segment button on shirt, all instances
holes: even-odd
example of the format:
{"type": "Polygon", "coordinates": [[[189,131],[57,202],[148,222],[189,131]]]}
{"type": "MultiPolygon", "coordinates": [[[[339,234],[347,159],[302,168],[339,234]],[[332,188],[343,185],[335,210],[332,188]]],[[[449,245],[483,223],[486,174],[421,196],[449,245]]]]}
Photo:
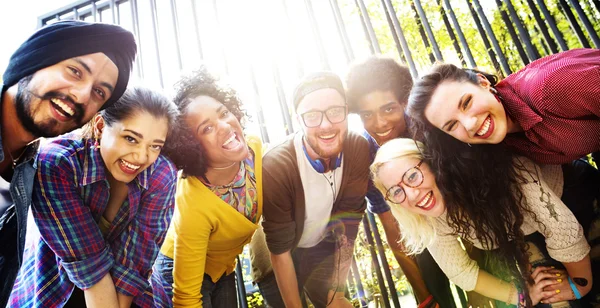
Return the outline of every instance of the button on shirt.
{"type": "Polygon", "coordinates": [[[157,161],[128,184],[128,195],[111,224],[108,233],[104,237],[98,225],[108,203],[110,189],[99,146],[91,140],[60,138],[42,147],[37,158],[38,171],[33,193],[32,212],[40,234],[38,238],[27,242],[23,264],[9,300],[10,307],[62,307],[75,287],[85,290],[99,282],[107,273],[111,274],[117,292],[134,297],[148,289],[152,265],[163,241],[173,213],[176,176],[176,171],[172,163],[160,155],[157,161]]]}
{"type": "Polygon", "coordinates": [[[531,63],[521,70],[499,82],[496,87],[507,112],[522,128],[523,132],[508,134],[505,139],[506,144],[520,154],[543,164],[561,164],[568,163],[585,155],[600,150],[600,78],[600,49],[575,49],[542,58],[531,63]]]}

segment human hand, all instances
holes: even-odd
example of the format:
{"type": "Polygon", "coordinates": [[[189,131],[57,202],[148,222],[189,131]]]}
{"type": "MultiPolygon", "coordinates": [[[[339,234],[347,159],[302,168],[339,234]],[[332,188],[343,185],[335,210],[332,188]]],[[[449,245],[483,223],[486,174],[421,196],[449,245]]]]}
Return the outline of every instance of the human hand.
{"type": "MultiPolygon", "coordinates": [[[[573,300],[577,299],[571,285],[568,280],[568,274],[564,271],[562,271],[562,279],[557,277],[557,280],[561,280],[560,283],[552,286],[546,287],[546,291],[547,290],[555,289],[555,293],[551,296],[547,298],[545,298],[540,302],[550,304],[563,301],[573,300]]],[[[581,284],[581,281],[575,280],[579,283],[574,283],[574,285],[577,289],[580,296],[585,296],[591,289],[591,285],[586,282],[581,284]],[[585,283],[585,286],[580,285],[585,283]]]]}
{"type": "Polygon", "coordinates": [[[561,293],[567,293],[555,287],[565,282],[567,277],[565,270],[557,270],[551,267],[538,266],[531,275],[534,282],[533,285],[528,284],[529,295],[533,305],[535,306],[543,300],[545,302],[552,297],[561,293]]]}

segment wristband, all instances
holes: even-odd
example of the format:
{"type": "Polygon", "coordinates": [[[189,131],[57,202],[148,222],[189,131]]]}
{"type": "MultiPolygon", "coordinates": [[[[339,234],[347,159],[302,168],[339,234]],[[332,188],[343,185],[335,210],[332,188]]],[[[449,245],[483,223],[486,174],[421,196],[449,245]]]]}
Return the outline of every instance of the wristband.
{"type": "Polygon", "coordinates": [[[570,277],[568,277],[568,281],[570,285],[571,289],[573,292],[576,298],[577,299],[581,299],[582,296],[581,295],[577,287],[570,277]]]}
{"type": "Polygon", "coordinates": [[[527,306],[527,302],[525,298],[525,294],[521,292],[519,292],[518,295],[518,300],[517,307],[520,308],[526,308],[527,306]]]}

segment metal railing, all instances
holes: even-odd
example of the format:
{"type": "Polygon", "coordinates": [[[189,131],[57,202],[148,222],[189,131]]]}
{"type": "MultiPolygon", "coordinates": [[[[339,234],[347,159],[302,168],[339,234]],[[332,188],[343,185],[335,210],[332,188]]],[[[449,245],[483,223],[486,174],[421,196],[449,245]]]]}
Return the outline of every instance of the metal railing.
{"type": "MultiPolygon", "coordinates": [[[[296,81],[307,71],[326,68],[342,74],[351,61],[373,54],[387,54],[407,64],[414,78],[435,61],[453,61],[468,67],[482,67],[505,76],[540,57],[572,48],[583,47],[600,48],[600,0],[326,0],[265,0],[261,1],[217,0],[107,0],[97,1],[81,0],[39,17],[39,26],[65,19],[100,21],[120,24],[134,33],[139,44],[134,74],[149,83],[169,90],[181,71],[197,66],[201,61],[211,64],[224,74],[237,77],[232,80],[253,119],[247,129],[259,133],[264,142],[276,141],[293,132],[296,124],[291,112],[290,95],[296,81]]],[[[362,221],[384,307],[400,307],[397,294],[374,216],[368,213],[362,221]]],[[[360,298],[366,295],[358,265],[355,261],[348,281],[360,298]]],[[[241,296],[240,307],[246,307],[245,297],[241,296]]]]}

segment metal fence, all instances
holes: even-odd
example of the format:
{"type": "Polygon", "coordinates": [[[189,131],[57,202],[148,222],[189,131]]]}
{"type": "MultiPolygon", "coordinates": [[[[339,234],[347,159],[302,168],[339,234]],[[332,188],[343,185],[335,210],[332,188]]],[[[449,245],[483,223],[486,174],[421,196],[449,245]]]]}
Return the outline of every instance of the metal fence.
{"type": "MultiPolygon", "coordinates": [[[[112,0],[96,1],[82,0],[39,17],[39,26],[60,20],[71,19],[117,23],[134,32],[138,43],[138,55],[135,67],[135,78],[169,91],[181,72],[205,63],[229,78],[229,82],[238,90],[251,117],[247,130],[260,135],[264,142],[276,142],[292,132],[297,125],[291,111],[290,95],[295,83],[306,72],[325,69],[334,71],[343,76],[352,61],[373,54],[386,54],[406,63],[414,78],[436,61],[446,61],[469,67],[478,67],[506,76],[528,63],[543,56],[578,47],[600,48],[600,0],[311,0],[160,0],[112,0]]],[[[349,282],[357,296],[364,296],[365,289],[361,282],[368,278],[377,279],[384,307],[400,307],[397,294],[374,216],[368,214],[363,221],[365,238],[371,257],[374,277],[361,276],[355,261],[349,282]]],[[[355,116],[350,122],[352,127],[360,130],[360,122],[355,116]]],[[[247,307],[243,295],[240,306],[247,307]]]]}

